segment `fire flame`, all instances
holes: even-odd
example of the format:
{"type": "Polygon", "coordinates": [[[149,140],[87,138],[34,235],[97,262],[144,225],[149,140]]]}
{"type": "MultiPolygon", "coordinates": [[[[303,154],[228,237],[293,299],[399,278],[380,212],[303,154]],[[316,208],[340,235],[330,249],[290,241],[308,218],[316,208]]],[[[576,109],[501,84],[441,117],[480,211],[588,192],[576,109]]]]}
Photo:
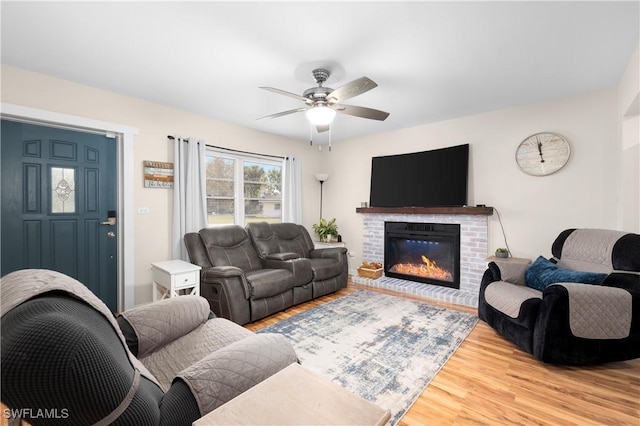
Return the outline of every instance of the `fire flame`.
{"type": "Polygon", "coordinates": [[[436,262],[421,254],[422,264],[402,263],[393,265],[390,269],[390,272],[400,273],[401,274],[419,276],[419,277],[436,279],[444,281],[453,281],[452,274],[447,270],[437,266],[436,262]]]}

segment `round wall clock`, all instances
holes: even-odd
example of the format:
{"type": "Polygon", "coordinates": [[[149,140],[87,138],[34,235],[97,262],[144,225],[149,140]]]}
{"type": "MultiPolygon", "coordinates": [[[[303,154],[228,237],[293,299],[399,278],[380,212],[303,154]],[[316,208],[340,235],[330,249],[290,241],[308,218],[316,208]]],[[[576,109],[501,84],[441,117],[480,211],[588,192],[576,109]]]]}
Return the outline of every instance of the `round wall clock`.
{"type": "Polygon", "coordinates": [[[566,165],[570,157],[571,149],[568,140],[564,137],[556,133],[546,132],[542,132],[531,135],[521,142],[516,151],[516,161],[521,170],[526,173],[533,176],[544,176],[552,174],[556,172],[566,165]]]}

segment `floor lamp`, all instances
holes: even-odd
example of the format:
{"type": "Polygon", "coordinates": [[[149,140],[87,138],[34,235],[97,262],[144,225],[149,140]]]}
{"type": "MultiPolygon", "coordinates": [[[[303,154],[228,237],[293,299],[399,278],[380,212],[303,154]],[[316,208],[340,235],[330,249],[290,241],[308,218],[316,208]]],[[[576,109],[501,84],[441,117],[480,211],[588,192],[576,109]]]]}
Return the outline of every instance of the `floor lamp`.
{"type": "Polygon", "coordinates": [[[329,175],[325,173],[319,173],[315,175],[316,179],[320,182],[320,219],[322,219],[322,206],[323,200],[322,202],[323,190],[323,183],[328,179],[329,175]]]}

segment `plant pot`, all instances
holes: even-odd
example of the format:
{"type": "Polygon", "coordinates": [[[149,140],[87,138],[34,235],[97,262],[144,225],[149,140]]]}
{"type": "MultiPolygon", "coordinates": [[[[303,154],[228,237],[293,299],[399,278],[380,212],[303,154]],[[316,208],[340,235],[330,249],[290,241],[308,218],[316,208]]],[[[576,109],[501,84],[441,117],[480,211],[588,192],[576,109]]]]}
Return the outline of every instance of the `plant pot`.
{"type": "Polygon", "coordinates": [[[495,254],[496,257],[501,258],[507,258],[508,256],[508,252],[502,251],[496,251],[495,254]]]}

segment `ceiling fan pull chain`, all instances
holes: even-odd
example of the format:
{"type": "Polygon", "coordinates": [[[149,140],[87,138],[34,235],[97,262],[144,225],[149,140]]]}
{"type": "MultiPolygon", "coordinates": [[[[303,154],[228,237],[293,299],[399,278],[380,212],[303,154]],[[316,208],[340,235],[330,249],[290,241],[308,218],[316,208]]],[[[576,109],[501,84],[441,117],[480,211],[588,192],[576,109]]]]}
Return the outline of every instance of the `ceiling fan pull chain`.
{"type": "Polygon", "coordinates": [[[332,134],[331,125],[329,128],[329,150],[331,153],[331,146],[332,134]]]}
{"type": "Polygon", "coordinates": [[[314,145],[313,144],[313,127],[310,122],[309,126],[309,130],[310,130],[309,134],[310,146],[314,145]]]}

